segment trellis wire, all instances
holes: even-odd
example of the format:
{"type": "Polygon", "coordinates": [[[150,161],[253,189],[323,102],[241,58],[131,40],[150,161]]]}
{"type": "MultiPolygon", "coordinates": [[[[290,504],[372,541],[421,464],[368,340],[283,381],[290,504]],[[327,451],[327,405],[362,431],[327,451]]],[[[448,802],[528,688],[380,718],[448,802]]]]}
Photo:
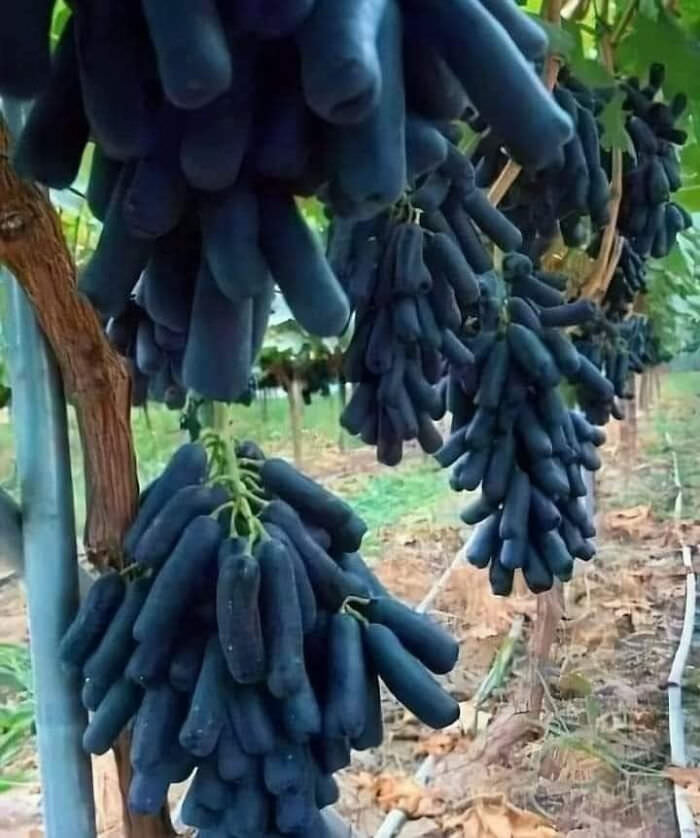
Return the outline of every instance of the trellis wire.
{"type": "MultiPolygon", "coordinates": [[[[417,607],[418,612],[423,613],[427,610],[447,583],[452,573],[464,560],[464,548],[460,548],[453,561],[431,588],[426,596],[417,607]]],[[[388,813],[373,838],[396,838],[408,819],[407,813],[398,807],[388,813]]],[[[478,712],[479,705],[483,702],[493,687],[496,673],[495,669],[504,666],[499,652],[490,668],[473,697],[472,701],[475,712],[478,712]]],[[[423,761],[414,775],[413,780],[419,785],[424,786],[428,785],[439,762],[438,757],[429,754],[423,761]]],[[[504,640],[504,645],[508,644],[510,656],[522,632],[524,621],[523,617],[519,615],[514,619],[508,634],[504,640]]]]}

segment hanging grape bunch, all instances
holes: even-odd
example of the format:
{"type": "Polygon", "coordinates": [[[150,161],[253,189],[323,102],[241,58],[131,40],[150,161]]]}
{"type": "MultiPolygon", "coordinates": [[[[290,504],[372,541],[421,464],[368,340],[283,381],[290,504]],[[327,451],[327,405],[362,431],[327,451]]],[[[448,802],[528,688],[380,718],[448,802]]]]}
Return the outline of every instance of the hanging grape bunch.
{"type": "Polygon", "coordinates": [[[439,4],[389,0],[295,0],[284,3],[173,3],[164,1],[75,3],[52,58],[48,54],[52,0],[40,0],[29,7],[9,9],[0,40],[0,93],[36,99],[14,157],[19,171],[57,189],[74,181],[88,139],[96,142],[88,193],[90,208],[105,223],[96,252],[80,278],[80,287],[104,317],[121,317],[140,278],[139,304],[153,325],[140,330],[148,346],[133,359],[140,374],[158,379],[153,391],[162,392],[165,380],[213,399],[234,401],[247,391],[250,371],[266,323],[273,281],[278,284],[298,322],[313,335],[337,335],[348,326],[348,299],[296,205],[294,195],[318,195],[341,217],[371,218],[402,202],[418,176],[439,164],[420,157],[433,152],[442,124],[461,115],[469,98],[519,161],[545,165],[571,134],[571,122],[538,80],[528,61],[544,54],[547,39],[537,25],[507,3],[460,2],[439,4]]]}
{"type": "MultiPolygon", "coordinates": [[[[566,246],[579,247],[587,241],[589,228],[596,230],[605,226],[609,219],[608,204],[610,197],[608,177],[601,160],[598,118],[602,103],[563,66],[553,90],[554,98],[571,119],[574,126],[574,134],[547,167],[526,167],[508,191],[500,207],[505,216],[520,229],[524,242],[523,250],[536,262],[560,233],[566,246]]],[[[508,161],[508,157],[504,154],[502,138],[490,130],[483,135],[476,146],[472,159],[476,168],[476,181],[485,188],[494,182],[508,161]]],[[[482,128],[480,117],[471,123],[482,128]]]]}
{"type": "Polygon", "coordinates": [[[435,457],[442,467],[452,466],[450,485],[457,491],[481,489],[480,496],[463,510],[462,521],[476,526],[466,549],[466,558],[477,567],[488,568],[493,592],[504,596],[511,592],[515,570],[521,569],[529,588],[538,594],[551,587],[554,578],[570,580],[575,557],[588,561],[593,555],[594,527],[583,500],[587,492],[581,469],[595,470],[601,466],[596,449],[605,439],[602,432],[566,406],[558,386],[562,378],[585,384],[607,399],[613,396],[612,386],[589,361],[579,353],[561,328],[596,320],[599,314],[595,305],[586,299],[566,304],[556,274],[533,273],[532,262],[521,253],[505,257],[503,279],[495,273],[483,281],[481,295],[463,339],[475,358],[474,370],[468,375],[450,367],[446,384],[447,406],[452,416],[452,433],[435,457]]]}
{"type": "Polygon", "coordinates": [[[634,300],[638,294],[644,294],[647,290],[646,267],[646,260],[636,252],[632,245],[626,240],[624,240],[617,265],[610,283],[604,296],[603,305],[610,316],[614,319],[618,319],[624,316],[629,306],[634,300]]]}
{"type": "Polygon", "coordinates": [[[682,93],[676,94],[669,105],[658,99],[664,81],[665,71],[663,64],[655,64],[650,67],[648,85],[641,89],[637,78],[626,79],[621,86],[627,97],[625,105],[631,112],[626,121],[626,129],[633,143],[635,155],[624,155],[623,197],[620,210],[619,227],[621,233],[627,237],[633,249],[642,256],[665,257],[673,247],[678,234],[692,225],[692,218],[682,206],[670,200],[670,195],[681,187],[680,163],[677,148],[685,143],[688,134],[674,125],[686,109],[687,97],[682,93]]]}
{"type": "Polygon", "coordinates": [[[266,459],[252,442],[230,448],[210,431],[201,437],[206,445],[188,444],[177,451],[160,477],[146,491],[123,546],[132,567],[126,576],[111,571],[95,582],[61,645],[61,660],[83,677],[82,702],[93,714],[83,740],[87,752],[104,753],[133,719],[129,805],[134,813],[156,813],[165,801],[168,787],[197,771],[182,808],[185,824],[220,834],[325,835],[320,810],[338,797],[333,773],[349,764],[351,751],[379,746],[383,738],[379,680],[423,722],[439,729],[457,719],[459,706],[430,673],[447,674],[455,665],[459,646],[436,624],[393,598],[365,564],[358,550],[367,527],[348,505],[282,460],[266,459]]]}
{"type": "Polygon", "coordinates": [[[572,336],[572,340],[580,354],[586,358],[612,385],[616,399],[608,400],[602,399],[600,393],[583,382],[577,382],[576,391],[577,401],[589,421],[598,426],[607,423],[611,415],[618,420],[625,417],[617,399],[634,399],[634,373],[641,374],[646,369],[671,359],[660,351],[658,339],[655,335],[652,322],[645,315],[626,315],[624,319],[603,317],[579,330],[572,336]]]}

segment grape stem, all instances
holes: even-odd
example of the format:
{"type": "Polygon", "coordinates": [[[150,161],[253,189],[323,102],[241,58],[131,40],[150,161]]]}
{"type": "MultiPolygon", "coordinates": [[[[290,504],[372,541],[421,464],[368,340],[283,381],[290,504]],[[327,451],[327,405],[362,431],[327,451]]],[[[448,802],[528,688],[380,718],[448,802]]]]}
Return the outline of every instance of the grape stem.
{"type": "Polygon", "coordinates": [[[237,518],[242,518],[252,543],[268,536],[253,509],[252,504],[263,509],[268,502],[255,491],[260,489],[256,479],[258,475],[249,467],[254,463],[259,466],[258,461],[246,458],[238,459],[235,448],[235,440],[224,436],[214,431],[208,430],[202,436],[203,445],[210,453],[209,483],[215,483],[223,486],[230,491],[232,499],[217,509],[214,514],[227,509],[232,509],[231,526],[232,533],[235,529],[237,518]]]}
{"type": "Polygon", "coordinates": [[[347,604],[347,600],[343,604],[340,609],[340,613],[346,614],[358,620],[362,625],[368,626],[370,622],[364,615],[354,608],[347,604]]]}
{"type": "MultiPolygon", "coordinates": [[[[603,233],[600,248],[590,274],[581,291],[581,297],[593,299],[603,297],[613,276],[622,251],[623,240],[616,231],[623,189],[623,166],[622,149],[615,147],[612,151],[611,182],[611,195],[609,205],[610,220],[603,233]]],[[[611,75],[614,75],[614,58],[612,37],[609,31],[603,33],[600,44],[602,62],[611,75]]]]}

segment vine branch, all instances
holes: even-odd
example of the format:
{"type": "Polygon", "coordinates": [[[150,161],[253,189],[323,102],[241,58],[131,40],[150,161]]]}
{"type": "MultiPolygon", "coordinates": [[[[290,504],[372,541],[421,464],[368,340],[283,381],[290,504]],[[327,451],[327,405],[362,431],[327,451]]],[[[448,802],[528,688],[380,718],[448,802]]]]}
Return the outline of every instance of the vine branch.
{"type": "Polygon", "coordinates": [[[613,29],[610,38],[610,45],[613,49],[620,42],[628,26],[632,20],[638,9],[639,4],[639,0],[629,0],[618,22],[613,29]]]}
{"type": "Polygon", "coordinates": [[[63,236],[58,216],[46,195],[34,184],[21,180],[13,170],[8,159],[10,136],[4,121],[0,116],[0,258],[24,289],[58,361],[67,398],[75,407],[84,458],[87,517],[84,538],[88,559],[99,568],[121,565],[120,547],[123,533],[133,517],[138,495],[135,460],[130,425],[130,378],[126,368],[105,337],[99,320],[91,306],[78,292],[74,265],[63,236]]]}
{"type": "MultiPolygon", "coordinates": [[[[617,231],[617,225],[623,190],[623,162],[622,149],[616,148],[612,149],[611,177],[611,195],[609,203],[609,221],[602,235],[600,248],[590,273],[581,291],[582,297],[600,300],[604,296],[611,281],[621,254],[622,242],[617,231]]],[[[606,30],[601,39],[601,56],[603,64],[610,73],[614,76],[614,59],[612,37],[606,30]]]]}

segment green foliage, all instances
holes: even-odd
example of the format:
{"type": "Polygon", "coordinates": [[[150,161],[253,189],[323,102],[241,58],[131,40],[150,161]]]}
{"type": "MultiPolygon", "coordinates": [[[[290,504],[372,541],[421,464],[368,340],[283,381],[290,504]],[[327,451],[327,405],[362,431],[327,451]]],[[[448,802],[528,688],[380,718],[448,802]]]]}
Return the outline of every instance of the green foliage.
{"type": "Polygon", "coordinates": [[[681,160],[683,176],[683,185],[678,194],[679,200],[689,212],[700,212],[700,142],[694,142],[686,145],[681,152],[681,160]]]}
{"type": "Polygon", "coordinates": [[[678,246],[662,260],[650,260],[648,267],[649,280],[648,284],[647,309],[663,349],[674,354],[684,348],[696,333],[700,324],[700,231],[694,228],[679,236],[678,246]]]}
{"type": "Polygon", "coordinates": [[[52,48],[56,46],[62,31],[71,13],[69,8],[66,4],[65,0],[57,0],[54,6],[50,35],[52,48]]]}
{"type": "Polygon", "coordinates": [[[278,387],[287,379],[295,378],[304,379],[312,375],[335,379],[339,368],[343,346],[343,338],[319,338],[311,335],[300,327],[289,310],[282,296],[278,293],[273,304],[271,316],[263,347],[258,360],[258,365],[262,374],[264,383],[274,382],[278,387]]]}
{"type": "Polygon", "coordinates": [[[298,198],[298,204],[306,221],[313,230],[324,240],[328,230],[329,222],[322,203],[315,197],[298,198]]]}
{"type": "Polygon", "coordinates": [[[673,18],[667,11],[659,9],[656,18],[646,14],[636,14],[627,32],[616,52],[617,67],[623,72],[645,78],[651,62],[659,62],[665,64],[666,76],[664,84],[664,93],[668,98],[678,92],[684,92],[688,97],[692,128],[697,143],[697,127],[700,115],[700,42],[697,28],[699,19],[694,11],[687,9],[683,2],[683,17],[673,18]]]}
{"type": "Polygon", "coordinates": [[[30,778],[27,774],[12,770],[13,762],[34,734],[35,722],[35,712],[30,662],[28,649],[24,646],[13,644],[0,644],[0,694],[2,698],[0,705],[0,792],[6,791],[21,783],[29,782],[30,778]]]}
{"type": "Polygon", "coordinates": [[[626,113],[623,107],[625,97],[621,90],[617,89],[611,99],[604,108],[600,116],[600,120],[603,130],[601,137],[601,145],[606,149],[620,148],[625,152],[636,158],[635,148],[625,127],[626,113]]]}
{"type": "Polygon", "coordinates": [[[561,29],[566,35],[566,43],[568,47],[561,53],[575,76],[587,86],[598,87],[610,86],[614,81],[612,76],[600,60],[595,28],[584,21],[563,21],[561,29]]]}
{"type": "Polygon", "coordinates": [[[449,519],[455,510],[443,508],[446,503],[450,505],[464,500],[455,495],[445,495],[444,475],[433,463],[427,464],[417,459],[408,458],[397,468],[385,468],[378,473],[353,473],[338,489],[368,525],[368,534],[363,542],[363,553],[370,556],[378,550],[383,530],[397,527],[400,521],[419,520],[434,524],[443,514],[449,519]]]}

